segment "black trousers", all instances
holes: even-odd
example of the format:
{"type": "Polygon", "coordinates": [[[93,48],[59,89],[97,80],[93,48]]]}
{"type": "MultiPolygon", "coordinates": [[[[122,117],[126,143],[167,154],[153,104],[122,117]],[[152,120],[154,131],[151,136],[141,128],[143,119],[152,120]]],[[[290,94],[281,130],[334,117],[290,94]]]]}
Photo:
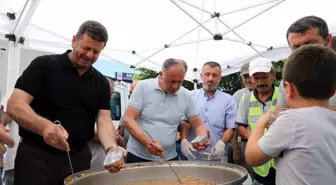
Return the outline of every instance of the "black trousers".
{"type": "Polygon", "coordinates": [[[276,183],[275,184],[276,178],[276,170],[274,168],[270,168],[269,174],[265,177],[260,176],[254,172],[254,176],[256,181],[264,185],[275,185],[276,183]]]}
{"type": "MultiPolygon", "coordinates": [[[[146,162],[154,162],[149,160],[148,160],[138,157],[133,154],[129,152],[127,156],[126,163],[131,163],[146,162]]],[[[178,157],[176,157],[170,160],[168,161],[177,161],[179,160],[178,157]]]]}
{"type": "MultiPolygon", "coordinates": [[[[64,180],[67,176],[71,175],[71,170],[68,158],[66,152],[60,152],[56,154],[53,154],[33,146],[22,143],[20,143],[18,147],[17,153],[15,161],[14,176],[14,185],[64,185],[64,180]]],[[[70,155],[75,173],[81,171],[86,170],[90,168],[90,163],[92,156],[89,148],[85,147],[83,150],[75,152],[70,152],[70,155]]]]}

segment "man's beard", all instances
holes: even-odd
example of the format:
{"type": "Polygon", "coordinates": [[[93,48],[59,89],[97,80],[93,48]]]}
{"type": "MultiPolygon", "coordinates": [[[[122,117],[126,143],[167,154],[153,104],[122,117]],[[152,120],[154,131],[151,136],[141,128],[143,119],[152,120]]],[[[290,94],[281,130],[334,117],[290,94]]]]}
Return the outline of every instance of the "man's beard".
{"type": "Polygon", "coordinates": [[[205,86],[205,90],[208,91],[215,91],[217,88],[218,84],[213,83],[211,84],[206,84],[205,86]]]}

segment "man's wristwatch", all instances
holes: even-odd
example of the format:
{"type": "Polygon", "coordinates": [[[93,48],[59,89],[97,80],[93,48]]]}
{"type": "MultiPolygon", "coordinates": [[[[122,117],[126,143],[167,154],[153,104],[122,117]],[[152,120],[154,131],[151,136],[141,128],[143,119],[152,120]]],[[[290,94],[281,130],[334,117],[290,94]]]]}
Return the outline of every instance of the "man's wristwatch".
{"type": "Polygon", "coordinates": [[[110,151],[116,149],[117,147],[117,145],[113,145],[109,147],[108,147],[105,152],[106,152],[106,154],[110,151]]]}

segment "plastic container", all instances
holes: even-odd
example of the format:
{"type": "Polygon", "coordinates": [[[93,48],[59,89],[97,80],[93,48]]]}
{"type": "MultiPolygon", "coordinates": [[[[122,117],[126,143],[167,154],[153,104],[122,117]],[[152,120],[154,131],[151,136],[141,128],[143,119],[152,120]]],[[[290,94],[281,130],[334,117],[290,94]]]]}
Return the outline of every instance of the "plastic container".
{"type": "Polygon", "coordinates": [[[203,145],[207,142],[209,138],[208,139],[208,135],[200,135],[198,136],[191,141],[190,143],[192,144],[196,144],[203,145]]]}
{"type": "Polygon", "coordinates": [[[108,166],[106,167],[112,166],[116,166],[124,164],[124,162],[123,149],[119,146],[113,150],[110,153],[109,152],[105,158],[104,162],[104,166],[108,166]]]}

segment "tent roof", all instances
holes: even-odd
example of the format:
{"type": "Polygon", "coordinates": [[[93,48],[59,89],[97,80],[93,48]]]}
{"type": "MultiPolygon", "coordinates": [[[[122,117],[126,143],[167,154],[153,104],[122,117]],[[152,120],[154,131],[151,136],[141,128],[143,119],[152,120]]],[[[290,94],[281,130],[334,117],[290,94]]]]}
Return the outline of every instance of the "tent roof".
{"type": "MultiPolygon", "coordinates": [[[[59,53],[70,47],[71,39],[82,22],[86,20],[97,20],[105,25],[109,33],[109,41],[100,59],[112,59],[126,64],[130,66],[143,67],[159,71],[164,60],[171,57],[184,59],[188,63],[189,69],[187,76],[189,80],[196,77],[192,72],[193,68],[201,68],[203,63],[211,60],[221,62],[224,75],[237,72],[242,64],[257,56],[263,55],[275,60],[282,59],[289,55],[285,34],[289,25],[300,17],[311,15],[316,15],[326,20],[332,33],[336,33],[336,21],[333,15],[336,0],[313,0],[309,1],[303,0],[233,0],[228,1],[212,0],[129,0],[117,1],[97,0],[93,1],[85,0],[60,0],[54,1],[40,0],[23,34],[26,40],[24,47],[37,50],[59,53]],[[213,40],[213,34],[223,34],[223,40],[213,40]],[[219,19],[209,16],[215,12],[221,12],[219,19]],[[206,22],[201,28],[197,22],[206,22]],[[170,48],[163,48],[166,43],[170,48]],[[198,10],[204,8],[205,12],[198,10]],[[252,43],[249,47],[247,43],[252,43]]],[[[13,30],[13,24],[6,16],[6,12],[16,12],[17,20],[27,1],[23,0],[0,0],[0,39],[4,39],[3,36],[13,30]]],[[[22,19],[27,18],[23,14],[22,19]]]]}

